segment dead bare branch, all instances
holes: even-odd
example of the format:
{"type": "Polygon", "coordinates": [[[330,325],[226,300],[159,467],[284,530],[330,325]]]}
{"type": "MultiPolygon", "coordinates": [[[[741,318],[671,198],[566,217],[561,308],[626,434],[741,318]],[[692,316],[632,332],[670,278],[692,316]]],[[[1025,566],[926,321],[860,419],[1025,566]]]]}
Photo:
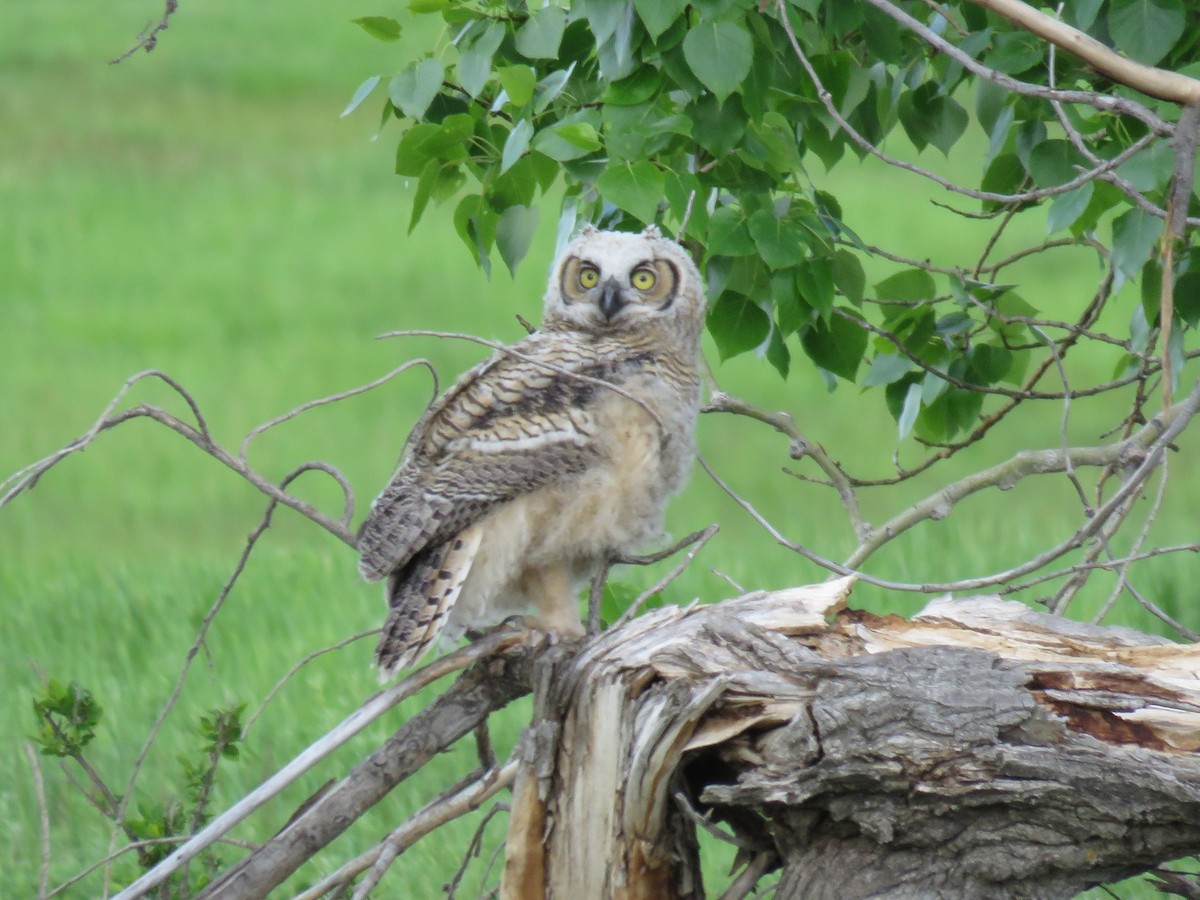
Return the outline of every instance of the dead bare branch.
{"type": "Polygon", "coordinates": [[[40,855],[38,890],[38,900],[45,900],[48,896],[49,876],[51,857],[51,847],[49,814],[42,771],[37,752],[29,742],[25,742],[22,746],[31,769],[39,815],[40,855]]]}
{"type": "MultiPolygon", "coordinates": [[[[494,654],[510,649],[527,640],[527,633],[502,628],[467,646],[436,660],[408,676],[398,683],[374,695],[336,727],[307,748],[282,769],[199,832],[194,837],[127,888],[117,895],[118,900],[133,900],[160,884],[241,821],[352,737],[404,699],[437,680],[494,654]]],[[[300,823],[310,821],[310,808],[249,859],[261,863],[263,856],[271,858],[277,856],[281,835],[294,833],[300,823]]],[[[458,683],[467,685],[456,692],[453,687],[437,702],[425,711],[452,705],[457,697],[481,678],[477,675],[472,679],[458,683]]],[[[240,884],[254,883],[253,874],[259,871],[259,866],[247,866],[250,876],[237,875],[240,884]]],[[[311,809],[322,807],[339,788],[324,795],[311,809]]],[[[214,885],[207,889],[206,896],[227,888],[214,885]]],[[[399,733],[409,737],[413,731],[407,726],[399,733]]],[[[272,887],[287,877],[285,872],[272,887]]],[[[238,896],[237,889],[228,888],[234,892],[228,896],[238,896]]],[[[419,715],[409,725],[418,721],[419,715]]]]}
{"type": "Polygon", "coordinates": [[[163,15],[157,23],[148,22],[141,33],[136,43],[129,49],[119,56],[110,60],[110,65],[119,64],[142,50],[149,54],[156,48],[159,35],[168,28],[171,16],[176,12],[178,5],[178,0],[165,0],[163,15]]]}
{"type": "Polygon", "coordinates": [[[517,771],[517,761],[511,760],[500,769],[482,773],[476,780],[447,797],[441,798],[425,807],[389,835],[379,847],[379,852],[370,872],[354,892],[354,900],[364,900],[379,882],[397,856],[418,840],[444,824],[475,810],[498,792],[511,786],[517,771]]]}
{"type": "Polygon", "coordinates": [[[247,720],[243,728],[243,736],[249,733],[252,727],[281,689],[303,668],[322,655],[342,649],[360,640],[379,634],[381,629],[376,628],[353,635],[335,643],[312,652],[293,665],[273,686],[268,692],[255,710],[247,720]]]}

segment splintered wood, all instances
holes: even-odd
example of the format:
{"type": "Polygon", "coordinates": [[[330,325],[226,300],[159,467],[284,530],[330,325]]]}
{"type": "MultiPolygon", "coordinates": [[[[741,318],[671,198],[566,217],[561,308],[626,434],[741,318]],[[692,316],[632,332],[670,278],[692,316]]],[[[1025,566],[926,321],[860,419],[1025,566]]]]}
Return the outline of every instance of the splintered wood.
{"type": "Polygon", "coordinates": [[[891,887],[894,896],[961,895],[1067,897],[1090,884],[1120,878],[1200,847],[1200,648],[1122,629],[1076,623],[991,597],[936,600],[910,620],[847,609],[853,578],[743,597],[712,606],[659,608],[601,636],[545,677],[527,750],[510,826],[504,898],[703,898],[695,829],[719,819],[752,867],[782,869],[778,897],[871,896],[891,887]]]}

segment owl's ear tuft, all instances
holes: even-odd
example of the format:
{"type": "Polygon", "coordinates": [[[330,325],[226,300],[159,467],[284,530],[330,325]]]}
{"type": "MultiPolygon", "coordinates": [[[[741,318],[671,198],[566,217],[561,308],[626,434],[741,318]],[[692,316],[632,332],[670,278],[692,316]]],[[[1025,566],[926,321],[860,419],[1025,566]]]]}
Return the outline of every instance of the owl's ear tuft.
{"type": "Polygon", "coordinates": [[[661,239],[663,236],[658,226],[653,224],[645,227],[642,232],[642,236],[648,239],[661,239]]]}
{"type": "Polygon", "coordinates": [[[588,223],[583,228],[580,234],[581,237],[591,237],[598,233],[598,230],[595,225],[588,223]]]}

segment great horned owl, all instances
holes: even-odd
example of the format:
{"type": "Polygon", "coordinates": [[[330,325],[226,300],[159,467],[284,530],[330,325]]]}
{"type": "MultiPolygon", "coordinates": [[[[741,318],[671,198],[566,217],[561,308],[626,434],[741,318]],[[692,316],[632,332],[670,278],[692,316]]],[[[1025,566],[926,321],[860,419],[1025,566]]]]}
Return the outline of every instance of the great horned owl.
{"type": "Polygon", "coordinates": [[[684,485],[694,458],[693,433],[700,400],[699,343],[706,309],[703,284],[696,266],[680,246],[650,227],[640,234],[586,230],[567,247],[551,269],[541,329],[465,373],[424,415],[411,433],[402,465],[375,502],[359,533],[360,571],[367,580],[387,579],[389,614],[374,658],[383,678],[413,663],[443,630],[452,637],[534,607],[543,626],[567,637],[582,634],[576,591],[607,557],[632,552],[660,534],[665,502],[684,485]]]}

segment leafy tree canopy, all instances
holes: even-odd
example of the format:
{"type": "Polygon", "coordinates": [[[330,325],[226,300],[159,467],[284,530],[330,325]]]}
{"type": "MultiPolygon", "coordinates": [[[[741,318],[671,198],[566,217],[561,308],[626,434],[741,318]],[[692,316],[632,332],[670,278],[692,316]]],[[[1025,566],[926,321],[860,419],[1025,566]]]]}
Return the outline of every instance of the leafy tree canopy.
{"type": "MultiPolygon", "coordinates": [[[[512,270],[526,253],[546,194],[561,202],[560,239],[585,221],[629,230],[653,222],[686,240],[705,266],[710,285],[710,329],[723,359],[756,349],[786,378],[795,353],[803,352],[833,386],[839,379],[882,390],[901,431],[931,442],[945,442],[975,426],[985,394],[1036,395],[1031,351],[1066,350],[1081,336],[1078,330],[1050,337],[1040,323],[1051,312],[1036,308],[985,259],[954,269],[893,258],[894,273],[868,284],[862,261],[868,250],[834,196],[813,184],[813,159],[830,168],[847,156],[881,156],[883,139],[899,127],[919,151],[930,145],[943,153],[986,146],[975,184],[948,184],[964,213],[1007,221],[1039,209],[1053,241],[1094,245],[1111,273],[1098,306],[1123,283],[1145,277],[1144,304],[1116,381],[1146,376],[1158,310],[1159,255],[1175,156],[1166,139],[1179,108],[1113,82],[1066,52],[1048,60],[1048,43],[972,2],[801,0],[585,0],[532,3],[411,0],[410,11],[443,19],[443,36],[432,48],[406,35],[403,23],[381,16],[356,20],[370,34],[385,41],[411,41],[411,62],[387,81],[383,120],[401,119],[395,172],[413,179],[412,228],[434,202],[452,203],[455,226],[469,252],[486,271],[494,249],[512,270]]],[[[1200,74],[1200,31],[1180,0],[1073,0],[1062,7],[1061,20],[1132,59],[1183,73],[1200,74]]],[[[1174,253],[1176,320],[1170,350],[1182,360],[1184,329],[1200,322],[1200,249],[1174,253]]],[[[347,113],[385,81],[377,76],[362,84],[347,113]]],[[[1072,312],[1083,329],[1099,311],[1072,312]]]]}

